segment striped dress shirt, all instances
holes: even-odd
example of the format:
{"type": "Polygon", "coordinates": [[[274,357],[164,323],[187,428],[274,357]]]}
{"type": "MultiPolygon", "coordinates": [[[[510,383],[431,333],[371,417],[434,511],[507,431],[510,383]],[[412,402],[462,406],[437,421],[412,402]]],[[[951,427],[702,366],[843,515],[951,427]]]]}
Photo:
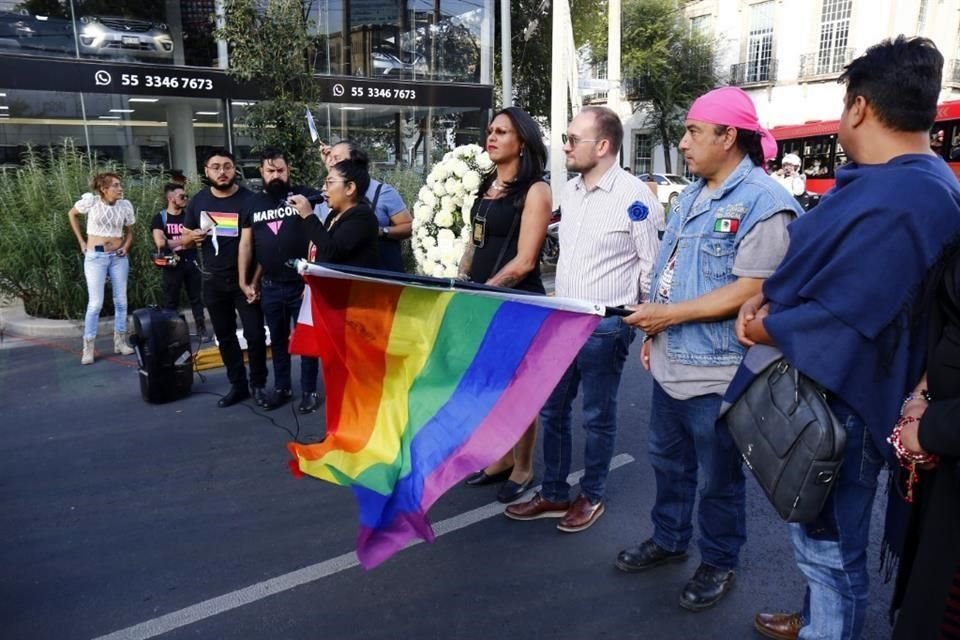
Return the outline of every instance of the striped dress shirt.
{"type": "Polygon", "coordinates": [[[625,171],[615,162],[592,190],[588,190],[580,176],[567,182],[560,196],[561,217],[559,232],[560,253],[557,267],[555,290],[557,296],[574,298],[608,306],[632,304],[648,299],[652,269],[659,246],[658,232],[665,227],[664,211],[656,196],[641,180],[625,171]],[[648,212],[644,220],[634,220],[629,213],[630,206],[637,202],[645,206],[648,212]]]}

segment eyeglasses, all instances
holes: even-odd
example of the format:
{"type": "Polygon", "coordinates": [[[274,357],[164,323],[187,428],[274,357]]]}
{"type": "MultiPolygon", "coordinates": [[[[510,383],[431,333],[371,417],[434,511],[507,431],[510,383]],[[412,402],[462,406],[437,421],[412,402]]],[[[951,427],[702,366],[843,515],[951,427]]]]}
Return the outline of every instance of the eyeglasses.
{"type": "Polygon", "coordinates": [[[601,141],[598,139],[586,139],[580,138],[575,135],[568,135],[565,133],[561,133],[561,139],[563,144],[569,144],[574,147],[582,142],[591,142],[595,143],[601,141]]]}
{"type": "Polygon", "coordinates": [[[338,183],[344,183],[349,182],[351,181],[343,179],[339,180],[333,179],[328,178],[324,180],[324,184],[328,185],[338,183]]]}
{"type": "Polygon", "coordinates": [[[181,193],[176,196],[179,198],[187,199],[189,197],[188,194],[184,193],[181,193]]]}
{"type": "Polygon", "coordinates": [[[229,172],[235,170],[235,165],[228,163],[221,165],[219,164],[209,165],[208,164],[206,168],[215,173],[217,173],[221,171],[225,172],[229,172]]]}

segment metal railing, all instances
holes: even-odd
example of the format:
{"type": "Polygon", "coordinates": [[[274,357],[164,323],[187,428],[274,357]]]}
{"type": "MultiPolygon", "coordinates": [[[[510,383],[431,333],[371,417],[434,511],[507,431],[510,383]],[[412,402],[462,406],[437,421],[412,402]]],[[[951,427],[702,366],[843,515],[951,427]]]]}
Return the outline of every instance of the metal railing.
{"type": "Polygon", "coordinates": [[[849,63],[854,57],[854,49],[849,47],[844,49],[824,49],[817,52],[801,55],[799,77],[801,79],[807,79],[825,76],[831,76],[841,73],[845,65],[849,63]]]}
{"type": "Polygon", "coordinates": [[[729,84],[735,86],[759,85],[774,84],[777,78],[777,59],[770,59],[763,61],[745,62],[731,65],[729,84]]]}

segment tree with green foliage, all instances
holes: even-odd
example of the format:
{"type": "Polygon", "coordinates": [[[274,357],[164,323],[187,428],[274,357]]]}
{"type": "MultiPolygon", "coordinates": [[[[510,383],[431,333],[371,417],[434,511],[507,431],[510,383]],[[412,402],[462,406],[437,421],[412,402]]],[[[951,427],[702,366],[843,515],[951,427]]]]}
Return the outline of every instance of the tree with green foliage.
{"type": "Polygon", "coordinates": [[[647,116],[643,126],[651,128],[654,142],[662,146],[666,171],[673,172],[670,151],[677,146],[684,133],[684,116],[691,103],[696,97],[720,84],[717,68],[717,43],[709,37],[693,30],[678,0],[625,0],[623,5],[622,26],[622,77],[627,98],[646,110],[647,116]]]}
{"type": "Polygon", "coordinates": [[[229,50],[228,74],[239,81],[255,85],[266,98],[249,105],[237,119],[255,141],[254,151],[273,145],[284,150],[291,164],[293,182],[314,183],[322,170],[322,159],[317,145],[310,140],[307,134],[305,118],[306,109],[320,101],[319,85],[314,80],[312,63],[318,43],[317,37],[309,34],[303,3],[299,0],[275,0],[265,3],[260,0],[224,0],[224,24],[215,33],[216,38],[226,40],[229,50]]]}
{"type": "MultiPolygon", "coordinates": [[[[552,3],[548,0],[515,0],[510,3],[512,36],[511,41],[512,69],[515,104],[542,122],[548,121],[550,114],[552,66],[552,3]]],[[[569,0],[576,47],[590,45],[594,48],[606,46],[606,0],[569,0]]],[[[496,85],[500,86],[501,55],[498,36],[495,53],[496,85]]],[[[496,34],[500,34],[500,3],[496,2],[495,18],[496,34]]],[[[498,89],[497,98],[502,94],[498,89]]]]}

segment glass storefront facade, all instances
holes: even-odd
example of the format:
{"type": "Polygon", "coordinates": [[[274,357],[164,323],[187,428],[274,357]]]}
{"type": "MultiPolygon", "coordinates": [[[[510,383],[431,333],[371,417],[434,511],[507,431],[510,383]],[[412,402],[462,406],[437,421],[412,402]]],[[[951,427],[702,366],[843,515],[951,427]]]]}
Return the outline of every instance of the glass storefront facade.
{"type": "MultiPolygon", "coordinates": [[[[210,147],[230,146],[244,165],[250,163],[252,141],[241,125],[243,110],[260,97],[251,88],[238,85],[220,68],[228,62],[229,50],[213,36],[219,4],[217,0],[0,0],[0,168],[15,166],[27,145],[58,145],[67,137],[80,147],[133,169],[180,169],[195,175],[199,160],[210,147]]],[[[492,103],[492,0],[304,0],[303,7],[315,43],[312,64],[326,99],[312,110],[322,137],[329,142],[350,137],[363,143],[377,163],[410,166],[426,164],[455,144],[480,141],[492,103]]]]}

